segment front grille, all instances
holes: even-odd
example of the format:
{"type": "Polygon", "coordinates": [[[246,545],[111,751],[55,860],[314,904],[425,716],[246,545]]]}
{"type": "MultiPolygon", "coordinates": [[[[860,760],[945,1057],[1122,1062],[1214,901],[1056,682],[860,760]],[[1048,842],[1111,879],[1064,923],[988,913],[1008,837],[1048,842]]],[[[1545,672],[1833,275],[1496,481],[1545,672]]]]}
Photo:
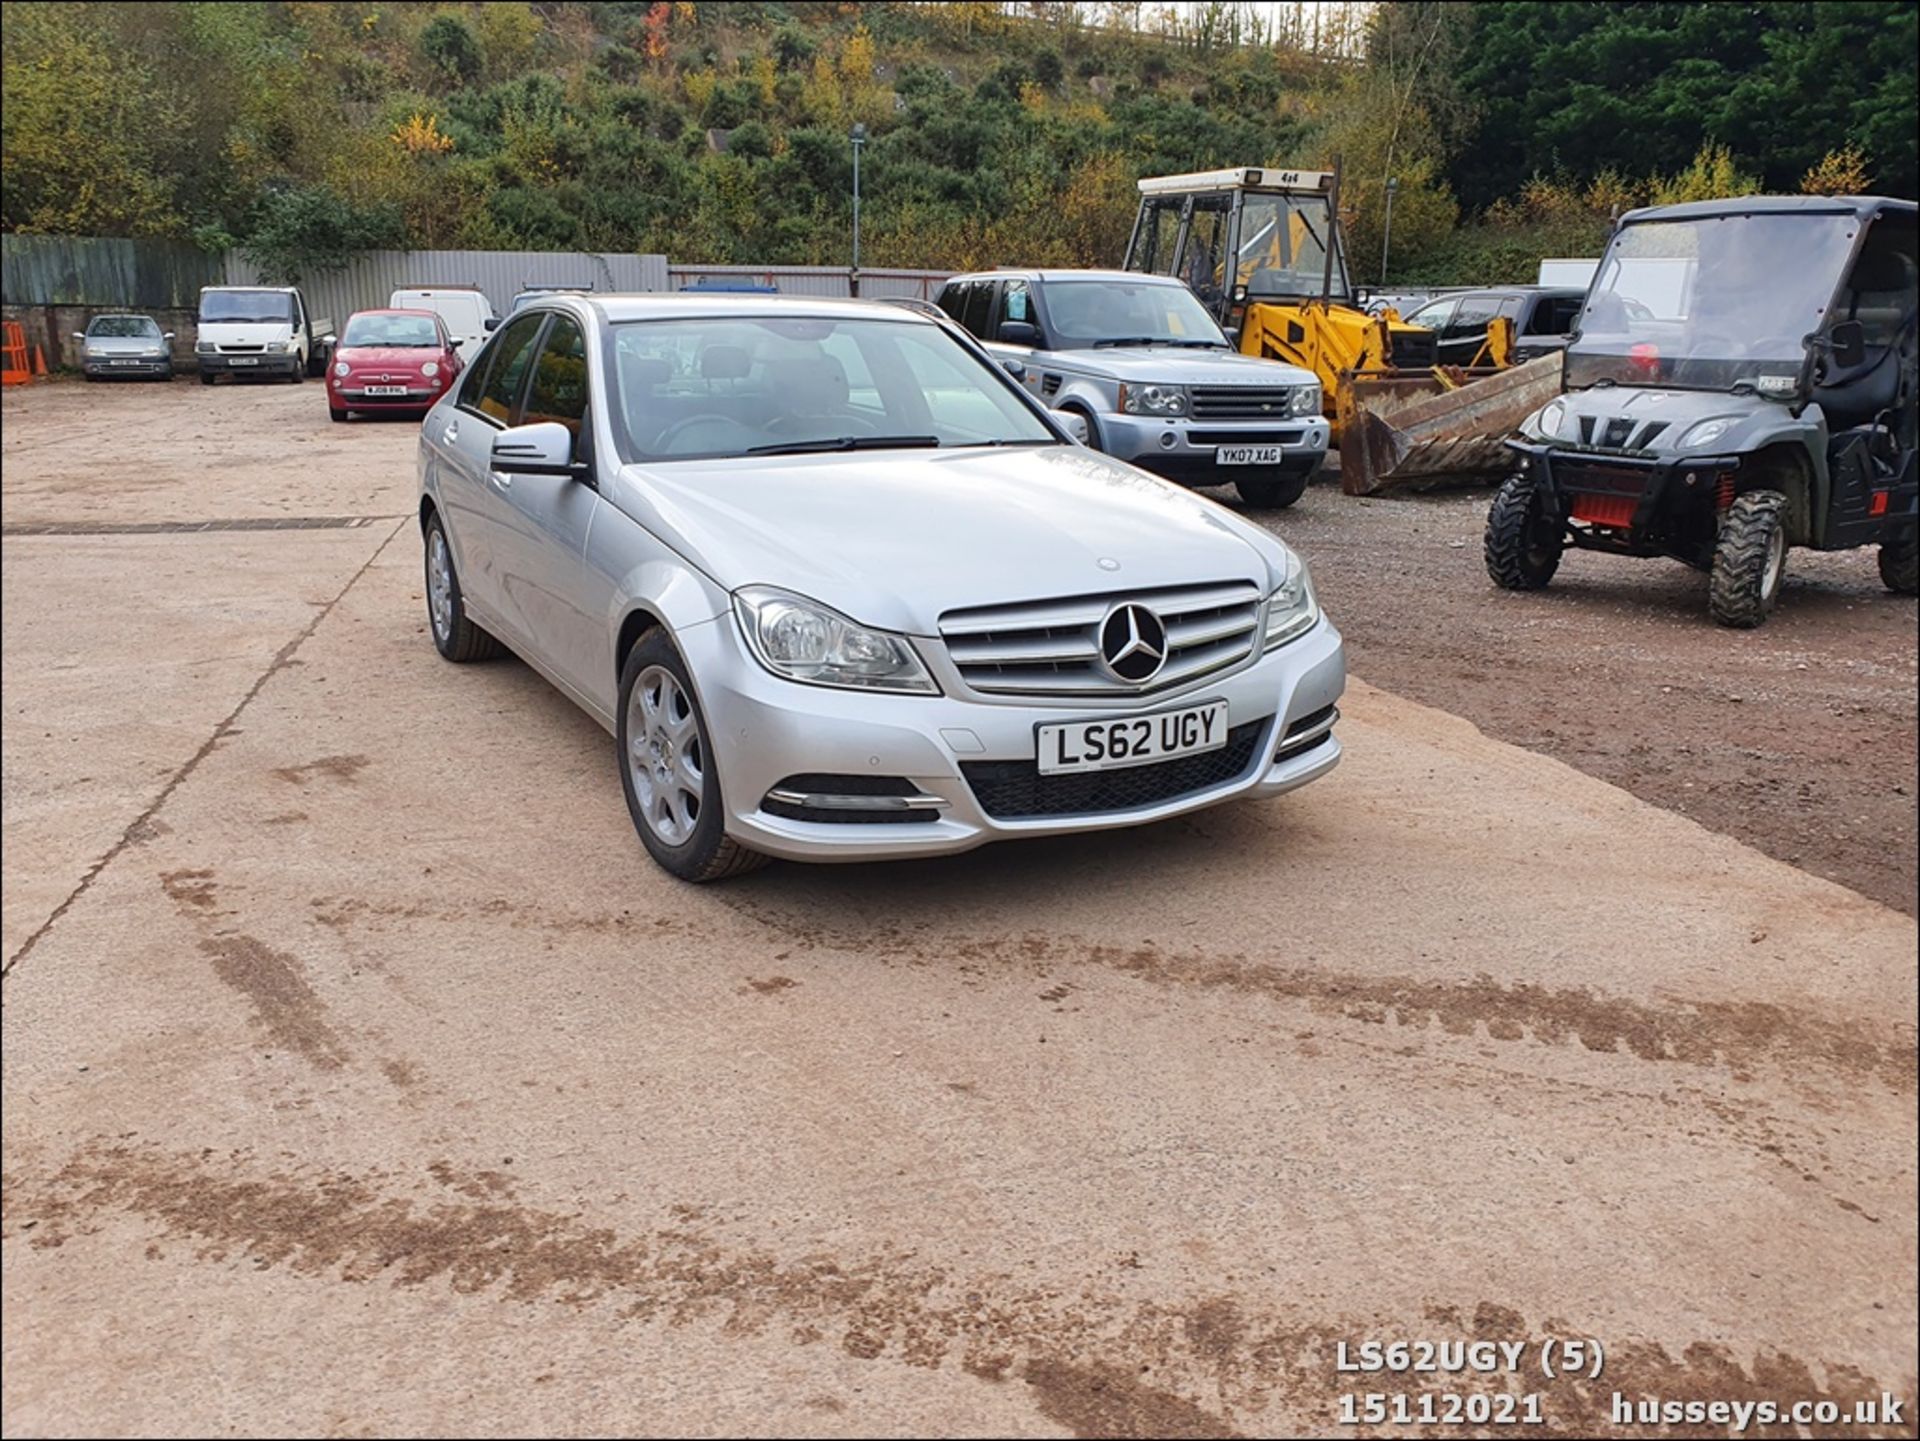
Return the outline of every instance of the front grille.
{"type": "Polygon", "coordinates": [[[1226,747],[1212,752],[1116,770],[1059,775],[1040,775],[1035,762],[961,762],[961,770],[983,811],[995,820],[1104,814],[1141,809],[1215,788],[1245,776],[1253,763],[1272,718],[1243,723],[1228,732],[1226,747]]]}
{"type": "Polygon", "coordinates": [[[1600,418],[1582,414],[1579,418],[1580,443],[1584,446],[1625,453],[1636,454],[1647,451],[1655,439],[1668,429],[1670,421],[1649,421],[1642,424],[1636,435],[1634,419],[1628,415],[1600,418]]]}
{"type": "Polygon", "coordinates": [[[1253,653],[1262,597],[1259,588],[1248,581],[1232,581],[1143,592],[1082,596],[948,612],[939,625],[950,657],[968,688],[986,694],[1086,696],[1152,694],[1243,662],[1253,653]],[[1167,653],[1164,667],[1144,685],[1132,686],[1113,677],[1099,661],[1098,636],[1102,624],[1114,606],[1134,602],[1154,612],[1167,631],[1167,653]]]}
{"type": "Polygon", "coordinates": [[[1569,518],[1583,523],[1618,529],[1630,528],[1644,493],[1646,474],[1638,468],[1555,464],[1553,474],[1555,485],[1567,495],[1569,518]]]}
{"type": "Polygon", "coordinates": [[[265,346],[258,344],[224,344],[217,347],[220,354],[255,354],[264,352],[265,346]]]}
{"type": "Polygon", "coordinates": [[[1257,419],[1286,417],[1294,393],[1292,387],[1252,386],[1196,386],[1190,390],[1190,415],[1195,419],[1257,419]]]}
{"type": "Polygon", "coordinates": [[[1267,444],[1298,445],[1304,433],[1299,429],[1278,430],[1272,429],[1243,429],[1221,430],[1193,428],[1186,435],[1191,445],[1224,445],[1267,444]]]}

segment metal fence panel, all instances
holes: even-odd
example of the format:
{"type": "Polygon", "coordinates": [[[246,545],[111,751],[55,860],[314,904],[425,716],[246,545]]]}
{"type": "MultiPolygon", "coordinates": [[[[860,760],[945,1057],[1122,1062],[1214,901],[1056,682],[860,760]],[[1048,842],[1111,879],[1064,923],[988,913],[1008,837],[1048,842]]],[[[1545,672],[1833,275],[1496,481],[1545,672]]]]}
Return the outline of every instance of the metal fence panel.
{"type": "Polygon", "coordinates": [[[192,308],[203,285],[220,283],[223,271],[221,260],[184,241],[8,234],[0,236],[0,291],[6,305],[76,305],[137,307],[145,309],[192,308]]]}
{"type": "MultiPolygon", "coordinates": [[[[341,271],[325,274],[301,285],[315,315],[341,325],[355,311],[385,306],[395,288],[474,286],[486,294],[497,313],[505,314],[514,294],[530,284],[577,284],[626,293],[662,291],[669,288],[668,265],[665,256],[603,253],[452,250],[370,251],[341,271]]],[[[258,270],[236,254],[227,261],[226,284],[261,284],[258,270]]]]}

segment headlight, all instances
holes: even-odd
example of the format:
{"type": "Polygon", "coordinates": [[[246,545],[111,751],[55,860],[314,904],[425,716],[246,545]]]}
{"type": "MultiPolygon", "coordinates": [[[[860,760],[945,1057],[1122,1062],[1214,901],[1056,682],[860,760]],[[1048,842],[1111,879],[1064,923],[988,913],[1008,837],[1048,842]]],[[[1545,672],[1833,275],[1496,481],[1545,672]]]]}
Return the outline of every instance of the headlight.
{"type": "Polygon", "coordinates": [[[1536,425],[1539,435],[1545,438],[1552,438],[1558,435],[1566,415],[1566,408],[1563,401],[1557,399],[1548,403],[1538,414],[1536,425]]]}
{"type": "Polygon", "coordinates": [[[342,361],[336,363],[333,368],[334,374],[338,377],[344,378],[350,373],[350,368],[346,362],[342,361]]]}
{"type": "Polygon", "coordinates": [[[423,364],[421,368],[421,372],[423,376],[430,378],[438,374],[439,368],[437,362],[429,361],[423,364]]]}
{"type": "Polygon", "coordinates": [[[1187,397],[1184,388],[1171,385],[1122,385],[1119,390],[1120,409],[1125,413],[1170,416],[1184,414],[1187,406],[1187,397]]]}
{"type": "Polygon", "coordinates": [[[1298,417],[1320,414],[1322,403],[1322,387],[1316,383],[1296,387],[1289,406],[1290,415],[1298,417]]]}
{"type": "Polygon", "coordinates": [[[1737,421],[1740,417],[1718,417],[1701,421],[1689,428],[1681,437],[1679,443],[1680,448],[1689,449],[1708,445],[1720,439],[1737,421]]]}
{"type": "Polygon", "coordinates": [[[1268,598],[1264,649],[1270,651],[1302,635],[1316,623],[1319,613],[1309,573],[1304,562],[1294,555],[1288,577],[1268,598]]]}
{"type": "Polygon", "coordinates": [[[196,341],[195,348],[195,354],[211,354],[216,353],[216,347],[214,343],[209,341],[196,341]]]}
{"type": "Polygon", "coordinates": [[[773,674],[804,683],[843,688],[937,694],[938,688],[905,637],[865,628],[825,606],[789,592],[758,586],[744,588],[734,594],[735,612],[755,658],[773,674]]]}

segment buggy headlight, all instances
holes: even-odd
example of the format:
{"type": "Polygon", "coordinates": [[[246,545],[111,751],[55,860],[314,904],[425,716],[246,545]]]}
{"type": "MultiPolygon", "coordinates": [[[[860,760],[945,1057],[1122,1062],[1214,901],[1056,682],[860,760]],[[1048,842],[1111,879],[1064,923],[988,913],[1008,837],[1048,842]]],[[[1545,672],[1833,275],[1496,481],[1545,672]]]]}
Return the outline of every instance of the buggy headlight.
{"type": "Polygon", "coordinates": [[[1558,436],[1566,416],[1566,407],[1562,400],[1557,399],[1548,403],[1538,414],[1535,424],[1538,434],[1543,438],[1554,438],[1558,436]]]}
{"type": "Polygon", "coordinates": [[[1718,440],[1735,425],[1739,417],[1715,417],[1698,422],[1687,430],[1678,441],[1681,449],[1692,449],[1708,445],[1718,440]]]}
{"type": "Polygon", "coordinates": [[[1289,406],[1289,415],[1296,417],[1301,417],[1320,414],[1322,405],[1322,387],[1317,383],[1298,386],[1295,388],[1289,406]]]}
{"type": "Polygon", "coordinates": [[[1290,569],[1286,579],[1267,599],[1264,650],[1270,651],[1297,638],[1311,628],[1318,619],[1319,612],[1309,573],[1304,562],[1297,555],[1290,557],[1290,569]]]}
{"type": "Polygon", "coordinates": [[[1124,413],[1166,416],[1183,415],[1187,408],[1187,396],[1184,387],[1172,385],[1122,385],[1119,389],[1120,408],[1124,413]]]}
{"type": "Polygon", "coordinates": [[[938,694],[938,688],[905,637],[864,627],[820,603],[771,587],[754,586],[733,593],[735,613],[754,657],[773,674],[802,683],[853,689],[938,694]]]}

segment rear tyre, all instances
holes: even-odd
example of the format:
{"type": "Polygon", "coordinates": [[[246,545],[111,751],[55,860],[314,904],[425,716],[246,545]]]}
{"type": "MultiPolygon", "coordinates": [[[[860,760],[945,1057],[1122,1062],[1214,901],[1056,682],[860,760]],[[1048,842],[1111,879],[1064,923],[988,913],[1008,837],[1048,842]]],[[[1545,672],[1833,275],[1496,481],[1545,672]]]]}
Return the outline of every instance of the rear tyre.
{"type": "Polygon", "coordinates": [[[1506,479],[1490,507],[1484,535],[1484,558],[1489,577],[1501,588],[1520,592],[1545,588],[1556,572],[1565,549],[1565,538],[1558,525],[1545,519],[1543,503],[1531,477],[1522,472],[1506,479]]]}
{"type": "Polygon", "coordinates": [[[1241,499],[1250,509],[1280,509],[1290,507],[1302,497],[1311,480],[1313,472],[1309,470],[1296,473],[1283,473],[1267,476],[1235,479],[1234,486],[1241,499]]]}
{"type": "Polygon", "coordinates": [[[699,883],[724,879],[759,868],[770,859],[726,836],[717,769],[686,666],[665,631],[657,628],[640,637],[622,669],[615,748],[630,814],[641,841],[656,863],[682,880],[699,883]]]}
{"type": "Polygon", "coordinates": [[[441,519],[437,513],[429,519],[425,536],[426,593],[431,632],[438,652],[449,662],[462,663],[491,659],[501,654],[504,648],[498,640],[467,617],[458,577],[441,519]]]}
{"type": "Polygon", "coordinates": [[[1763,623],[1774,607],[1785,574],[1787,539],[1783,521],[1787,496],[1775,490],[1757,490],[1739,495],[1726,515],[1714,553],[1709,590],[1709,611],[1718,625],[1749,630],[1763,623]]]}
{"type": "Polygon", "coordinates": [[[1885,587],[1893,593],[1912,596],[1920,592],[1920,533],[1909,533],[1903,537],[1882,544],[1879,549],[1878,558],[1879,571],[1885,587]]]}

